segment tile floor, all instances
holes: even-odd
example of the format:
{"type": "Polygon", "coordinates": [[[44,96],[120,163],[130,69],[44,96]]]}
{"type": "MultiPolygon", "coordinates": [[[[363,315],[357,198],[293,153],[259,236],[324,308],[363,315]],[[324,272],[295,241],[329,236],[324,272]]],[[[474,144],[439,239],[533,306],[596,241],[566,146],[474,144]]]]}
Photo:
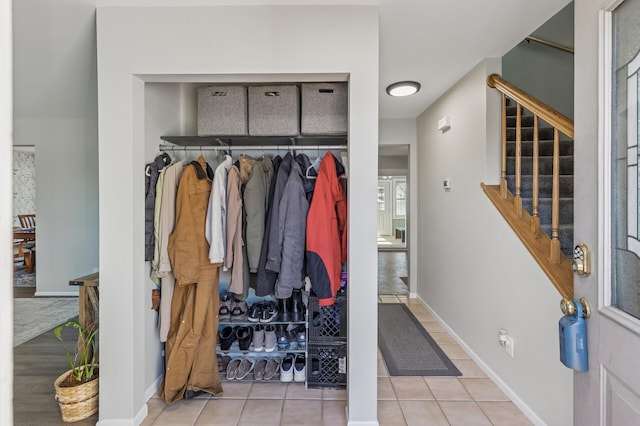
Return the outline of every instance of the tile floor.
{"type": "MultiPolygon", "coordinates": [[[[485,374],[444,329],[439,324],[434,317],[419,301],[402,296],[379,296],[379,303],[407,303],[410,309],[463,374],[460,378],[440,377],[389,377],[382,354],[378,350],[378,418],[380,426],[423,425],[531,425],[523,414],[485,374]]],[[[223,382],[224,393],[221,397],[210,398],[206,396],[189,400],[182,400],[168,407],[160,398],[152,398],[149,402],[149,414],[142,425],[306,425],[346,425],[346,391],[325,389],[321,390],[305,389],[304,384],[295,383],[281,384],[223,382]]]]}

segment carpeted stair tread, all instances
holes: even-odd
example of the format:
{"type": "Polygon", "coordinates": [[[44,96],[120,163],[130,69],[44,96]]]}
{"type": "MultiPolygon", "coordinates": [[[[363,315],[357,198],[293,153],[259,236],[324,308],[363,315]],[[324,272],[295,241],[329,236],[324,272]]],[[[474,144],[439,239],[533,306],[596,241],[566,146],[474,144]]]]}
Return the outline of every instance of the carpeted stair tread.
{"type": "MultiPolygon", "coordinates": [[[[559,198],[559,211],[560,215],[559,220],[559,224],[573,224],[573,198],[559,198]]],[[[538,207],[540,220],[542,225],[549,224],[551,223],[552,215],[552,198],[539,198],[539,203],[538,207]]],[[[532,198],[522,198],[523,207],[527,212],[532,213],[532,198]]]]}
{"type": "MultiPolygon", "coordinates": [[[[559,177],[560,185],[560,197],[565,198],[572,198],[573,194],[574,180],[573,175],[562,175],[559,177]]],[[[551,198],[552,194],[552,185],[553,177],[550,175],[541,175],[539,178],[538,196],[544,198],[551,198]]],[[[521,176],[521,196],[524,198],[531,198],[533,195],[533,177],[530,175],[521,176]]],[[[515,194],[515,176],[507,176],[507,186],[510,192],[515,194]]]]}
{"type": "MultiPolygon", "coordinates": [[[[539,157],[538,165],[539,175],[553,175],[553,157],[539,157]]],[[[574,160],[573,156],[560,156],[560,166],[559,175],[573,175],[573,170],[574,160]]],[[[521,175],[533,175],[533,158],[529,156],[522,156],[521,163],[521,175]]],[[[507,156],[507,175],[515,175],[515,157],[511,156],[507,156]]]]}
{"type": "MultiPolygon", "coordinates": [[[[560,241],[562,251],[567,257],[572,258],[573,254],[573,238],[574,226],[571,224],[560,224],[558,231],[558,238],[560,241]]],[[[551,238],[551,225],[542,225],[541,227],[544,232],[551,238]]]]}
{"type": "MultiPolygon", "coordinates": [[[[539,156],[553,156],[554,144],[554,140],[539,140],[538,142],[539,156]]],[[[560,156],[572,156],[574,153],[574,146],[573,141],[561,140],[559,143],[560,156]]],[[[521,141],[521,145],[522,155],[527,156],[533,156],[533,141],[521,141]]],[[[507,141],[506,148],[508,156],[515,156],[516,146],[515,141],[507,141]]]]}
{"type": "MultiPolygon", "coordinates": [[[[538,140],[554,140],[554,131],[552,128],[544,127],[538,129],[538,140]]],[[[534,127],[521,127],[521,140],[533,141],[534,131],[534,127]]],[[[507,140],[511,140],[515,141],[516,135],[516,129],[514,128],[507,127],[506,132],[507,140]]]]}

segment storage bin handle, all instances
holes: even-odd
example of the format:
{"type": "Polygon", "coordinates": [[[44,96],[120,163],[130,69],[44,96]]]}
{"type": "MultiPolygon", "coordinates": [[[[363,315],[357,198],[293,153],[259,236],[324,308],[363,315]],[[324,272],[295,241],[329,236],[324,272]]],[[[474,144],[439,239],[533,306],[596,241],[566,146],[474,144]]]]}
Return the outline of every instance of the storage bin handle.
{"type": "Polygon", "coordinates": [[[216,97],[221,96],[219,97],[225,96],[228,94],[224,91],[215,91],[211,93],[211,96],[216,97]]]}
{"type": "Polygon", "coordinates": [[[266,91],[265,94],[265,96],[269,96],[272,97],[276,96],[280,96],[280,92],[278,91],[266,91]]]}
{"type": "Polygon", "coordinates": [[[326,89],[328,88],[322,89],[322,88],[318,90],[320,94],[321,93],[334,93],[334,90],[332,89],[326,89]]]}

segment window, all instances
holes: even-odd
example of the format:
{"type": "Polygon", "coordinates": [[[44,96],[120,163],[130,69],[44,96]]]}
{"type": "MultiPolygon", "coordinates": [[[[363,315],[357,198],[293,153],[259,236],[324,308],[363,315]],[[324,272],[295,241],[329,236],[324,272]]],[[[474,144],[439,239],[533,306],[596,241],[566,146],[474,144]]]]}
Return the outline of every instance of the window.
{"type": "Polygon", "coordinates": [[[406,177],[400,178],[393,178],[393,188],[394,204],[393,219],[400,219],[405,218],[406,214],[406,177]]]}

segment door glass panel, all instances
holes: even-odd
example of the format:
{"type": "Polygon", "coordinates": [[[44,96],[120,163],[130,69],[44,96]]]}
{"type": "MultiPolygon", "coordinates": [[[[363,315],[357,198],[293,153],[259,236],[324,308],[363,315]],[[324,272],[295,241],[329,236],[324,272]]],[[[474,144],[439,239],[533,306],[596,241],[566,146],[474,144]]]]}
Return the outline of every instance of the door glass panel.
{"type": "Polygon", "coordinates": [[[640,175],[638,167],[638,142],[640,138],[640,71],[640,0],[626,0],[613,13],[613,92],[613,122],[611,151],[612,157],[612,255],[611,300],[613,305],[640,319],[640,217],[638,213],[640,209],[640,175]]]}
{"type": "Polygon", "coordinates": [[[384,211],[385,209],[385,191],[384,187],[378,186],[378,210],[380,211],[384,211]]]}

